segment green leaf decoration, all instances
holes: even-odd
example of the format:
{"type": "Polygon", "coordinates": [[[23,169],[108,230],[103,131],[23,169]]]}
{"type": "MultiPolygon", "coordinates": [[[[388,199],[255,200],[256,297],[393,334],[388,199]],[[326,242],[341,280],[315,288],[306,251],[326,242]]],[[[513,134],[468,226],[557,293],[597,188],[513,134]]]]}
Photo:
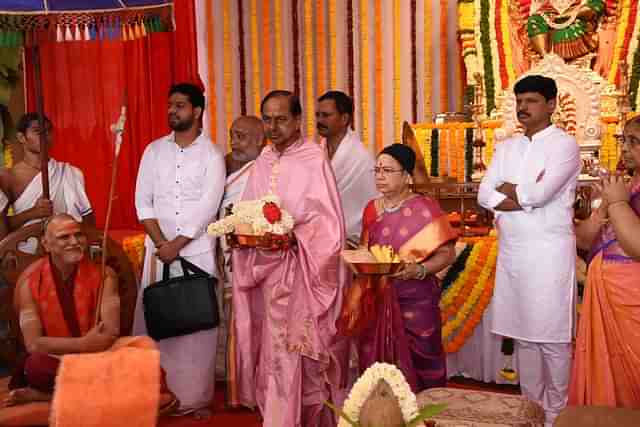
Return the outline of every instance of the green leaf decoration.
{"type": "Polygon", "coordinates": [[[407,427],[416,427],[422,422],[439,414],[445,410],[447,406],[446,404],[433,404],[431,405],[427,405],[420,409],[418,416],[412,420],[407,424],[407,427]]]}
{"type": "Polygon", "coordinates": [[[334,405],[329,401],[326,401],[325,404],[327,406],[338,415],[347,421],[351,426],[355,427],[359,427],[359,424],[352,420],[339,408],[334,405]]]}

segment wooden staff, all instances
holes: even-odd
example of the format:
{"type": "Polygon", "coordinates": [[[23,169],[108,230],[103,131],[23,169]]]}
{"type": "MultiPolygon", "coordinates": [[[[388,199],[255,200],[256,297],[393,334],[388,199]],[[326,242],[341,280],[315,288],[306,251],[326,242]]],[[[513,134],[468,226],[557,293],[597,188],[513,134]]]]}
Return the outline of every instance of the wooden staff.
{"type": "Polygon", "coordinates": [[[34,70],[36,104],[38,115],[40,146],[41,168],[42,188],[43,186],[42,197],[45,199],[50,199],[49,177],[48,170],[48,163],[49,159],[48,152],[48,131],[46,123],[44,119],[44,109],[42,83],[39,49],[38,46],[34,46],[32,50],[34,70]]]}
{"type": "Polygon", "coordinates": [[[113,162],[108,202],[102,241],[101,260],[101,278],[97,301],[97,313],[95,319],[95,326],[100,322],[101,310],[104,286],[106,275],[107,246],[109,229],[117,176],[117,168],[120,149],[122,142],[122,135],[124,131],[126,121],[127,95],[125,92],[124,101],[118,121],[111,126],[111,130],[115,136],[113,162]]]}

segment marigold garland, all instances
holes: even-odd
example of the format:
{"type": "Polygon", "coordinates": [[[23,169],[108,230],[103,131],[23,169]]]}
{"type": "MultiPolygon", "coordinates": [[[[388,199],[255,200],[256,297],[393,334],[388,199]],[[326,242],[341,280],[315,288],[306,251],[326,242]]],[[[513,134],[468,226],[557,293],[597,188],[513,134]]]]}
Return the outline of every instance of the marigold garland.
{"type": "Polygon", "coordinates": [[[123,249],[125,253],[129,259],[136,272],[140,273],[142,269],[142,264],[144,257],[145,248],[144,244],[145,240],[145,234],[140,233],[136,235],[127,237],[123,239],[122,244],[123,249]]]}
{"type": "MultiPolygon", "coordinates": [[[[272,55],[271,48],[272,34],[271,29],[272,25],[271,18],[271,2],[265,2],[262,3],[262,44],[262,93],[267,93],[270,91],[272,84],[272,55]]],[[[275,43],[280,45],[280,42],[275,43]]],[[[256,110],[257,115],[259,110],[256,110]]],[[[277,16],[275,20],[278,20],[277,16]]]]}
{"type": "Polygon", "coordinates": [[[423,29],[424,37],[424,51],[423,56],[424,62],[423,89],[422,91],[424,99],[424,120],[427,122],[431,122],[433,109],[431,96],[433,88],[432,87],[433,73],[432,50],[432,32],[427,30],[433,28],[432,3],[431,1],[424,1],[424,25],[423,29]]]}
{"type": "Polygon", "coordinates": [[[447,34],[448,22],[448,0],[440,0],[440,48],[439,52],[440,56],[440,73],[439,77],[440,81],[440,111],[443,112],[449,111],[448,105],[449,89],[448,54],[449,56],[447,34]]]}
{"type": "Polygon", "coordinates": [[[507,75],[506,85],[502,88],[510,87],[510,85],[514,83],[516,79],[516,74],[513,59],[513,53],[511,43],[511,29],[509,25],[510,18],[509,13],[509,1],[503,0],[500,10],[501,21],[502,43],[503,53],[502,62],[505,66],[507,75]]]}
{"type": "Polygon", "coordinates": [[[393,56],[393,112],[394,134],[394,138],[393,142],[402,142],[401,139],[402,124],[400,116],[401,100],[401,55],[399,54],[401,50],[401,43],[400,36],[402,29],[401,30],[400,11],[400,0],[393,0],[393,40],[394,52],[397,52],[393,56]]]}
{"type": "Polygon", "coordinates": [[[258,114],[260,110],[261,98],[261,91],[260,87],[261,75],[261,70],[259,58],[258,26],[257,19],[257,8],[258,10],[257,0],[251,0],[250,7],[250,30],[251,38],[252,82],[253,114],[258,114]]]}
{"type": "Polygon", "coordinates": [[[370,104],[369,97],[370,85],[369,66],[369,9],[368,0],[361,0],[360,5],[360,11],[361,17],[360,24],[361,52],[360,60],[361,76],[360,80],[361,86],[361,99],[362,121],[362,140],[367,147],[370,142],[369,116],[370,112],[370,104]]]}
{"type": "Polygon", "coordinates": [[[414,123],[417,121],[417,90],[418,92],[417,83],[417,48],[416,31],[417,21],[416,23],[417,4],[416,0],[411,0],[410,18],[411,28],[411,108],[411,116],[414,123]]]}
{"type": "Polygon", "coordinates": [[[494,65],[492,51],[492,42],[490,32],[491,25],[490,20],[491,9],[490,0],[478,0],[480,3],[480,42],[482,47],[482,51],[484,72],[485,85],[486,107],[488,113],[495,109],[495,88],[494,65]]]}
{"type": "Polygon", "coordinates": [[[239,73],[240,103],[241,115],[247,115],[247,104],[246,81],[246,66],[244,32],[244,19],[243,0],[237,0],[238,16],[238,31],[239,63],[239,73]]]}
{"type": "Polygon", "coordinates": [[[453,285],[446,291],[441,299],[440,306],[443,325],[442,330],[442,336],[445,349],[449,353],[458,351],[464,344],[480,321],[492,297],[494,282],[493,277],[497,255],[497,241],[492,238],[485,238],[475,244],[467,261],[466,266],[453,285]]]}
{"type": "MultiPolygon", "coordinates": [[[[382,14],[383,2],[375,1],[375,46],[380,47],[375,49],[375,133],[376,151],[380,150],[384,147],[383,134],[384,127],[383,124],[384,119],[383,114],[384,97],[383,84],[383,53],[382,14]]],[[[361,28],[361,31],[369,31],[369,28],[361,28]]]]}
{"type": "Polygon", "coordinates": [[[316,0],[315,9],[315,15],[316,21],[314,26],[315,30],[315,37],[317,53],[316,58],[316,75],[315,82],[317,86],[317,90],[316,93],[320,95],[326,92],[327,84],[327,53],[325,43],[325,39],[327,35],[325,23],[325,16],[324,12],[325,8],[325,0],[316,0]]]}
{"type": "MultiPolygon", "coordinates": [[[[355,71],[354,60],[354,22],[353,5],[353,1],[347,1],[347,68],[348,66],[347,75],[347,82],[350,96],[355,96],[355,86],[354,75],[355,71]]],[[[368,146],[368,139],[365,138],[363,133],[363,143],[368,146]]],[[[364,45],[360,47],[364,49],[364,45]]]]}
{"type": "MultiPolygon", "coordinates": [[[[330,77],[330,88],[333,89],[337,87],[337,67],[338,57],[337,42],[336,19],[336,0],[329,0],[329,37],[330,55],[330,59],[329,63],[331,64],[330,77]]],[[[350,95],[354,95],[351,92],[350,95]]]]}
{"type": "Polygon", "coordinates": [[[276,42],[275,43],[275,62],[276,82],[277,88],[284,88],[285,86],[284,57],[283,44],[279,41],[282,40],[282,0],[274,0],[274,33],[276,42]]]}
{"type": "MultiPolygon", "coordinates": [[[[216,86],[215,73],[215,59],[216,55],[214,37],[215,32],[209,32],[207,35],[207,43],[208,51],[207,60],[208,86],[208,108],[210,132],[210,137],[212,141],[217,142],[217,128],[216,101],[215,90],[216,86]]],[[[214,20],[213,3],[207,2],[205,7],[206,21],[208,26],[212,29],[214,20]]]]}
{"type": "Polygon", "coordinates": [[[299,25],[298,4],[298,0],[291,0],[292,33],[292,53],[293,57],[294,77],[294,93],[300,95],[300,57],[299,34],[299,25]]]}
{"type": "Polygon", "coordinates": [[[315,123],[315,108],[314,85],[314,57],[317,57],[317,49],[314,49],[313,37],[317,30],[313,26],[313,4],[313,0],[304,0],[304,60],[305,74],[306,104],[305,109],[306,119],[306,127],[307,135],[314,135],[315,123]]]}
{"type": "Polygon", "coordinates": [[[620,17],[618,21],[616,40],[614,46],[614,51],[612,64],[608,79],[610,83],[615,83],[618,72],[618,63],[620,58],[622,58],[621,53],[622,52],[626,35],[630,12],[631,0],[622,0],[622,5],[618,16],[620,17]]]}
{"type": "MultiPolygon", "coordinates": [[[[233,80],[234,78],[232,56],[231,37],[231,20],[230,16],[231,7],[230,0],[223,0],[223,26],[224,30],[223,39],[223,45],[224,49],[223,56],[223,76],[225,92],[227,94],[233,94],[233,80]]],[[[225,96],[226,129],[229,129],[232,123],[234,117],[233,104],[233,96],[225,96]]]]}

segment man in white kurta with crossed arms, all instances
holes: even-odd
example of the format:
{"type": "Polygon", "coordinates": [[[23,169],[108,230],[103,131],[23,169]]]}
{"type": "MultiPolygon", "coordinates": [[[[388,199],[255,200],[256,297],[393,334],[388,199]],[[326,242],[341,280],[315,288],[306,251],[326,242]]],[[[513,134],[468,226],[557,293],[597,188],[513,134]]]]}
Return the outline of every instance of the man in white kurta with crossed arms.
{"type": "Polygon", "coordinates": [[[319,98],[316,111],[317,127],[319,133],[323,138],[323,143],[327,152],[336,180],[345,219],[345,227],[347,239],[351,242],[358,243],[360,238],[363,211],[369,201],[377,196],[373,169],[375,165],[373,154],[365,148],[358,136],[350,127],[353,120],[354,108],[352,99],[344,93],[339,91],[329,91],[319,98]]]}
{"type": "MultiPolygon", "coordinates": [[[[207,272],[217,276],[215,260],[215,239],[206,233],[206,226],[215,220],[223,194],[226,173],[223,153],[213,145],[211,140],[202,134],[200,124],[206,100],[201,89],[191,84],[182,83],[173,86],[169,93],[168,120],[172,133],[149,144],[144,151],[137,178],[135,200],[138,217],[146,231],[144,267],[133,325],[134,334],[147,334],[142,304],[143,289],[162,278],[163,263],[169,263],[171,277],[182,276],[182,268],[176,258],[180,256],[207,272]]],[[[214,392],[214,378],[217,335],[217,328],[160,340],[158,346],[161,353],[161,364],[166,372],[168,385],[180,402],[179,414],[194,413],[197,418],[206,417],[214,392]]]]}
{"type": "Polygon", "coordinates": [[[581,167],[579,147],[574,138],[552,124],[551,116],[556,107],[557,88],[554,80],[541,76],[527,76],[514,85],[518,119],[526,130],[525,135],[514,136],[496,145],[495,153],[480,187],[478,201],[484,207],[493,211],[499,238],[499,248],[494,295],[492,302],[492,333],[514,338],[518,355],[521,391],[525,397],[540,404],[545,410],[546,426],[550,426],[566,404],[571,362],[571,345],[574,329],[576,244],[572,220],[576,186],[581,167]]]}

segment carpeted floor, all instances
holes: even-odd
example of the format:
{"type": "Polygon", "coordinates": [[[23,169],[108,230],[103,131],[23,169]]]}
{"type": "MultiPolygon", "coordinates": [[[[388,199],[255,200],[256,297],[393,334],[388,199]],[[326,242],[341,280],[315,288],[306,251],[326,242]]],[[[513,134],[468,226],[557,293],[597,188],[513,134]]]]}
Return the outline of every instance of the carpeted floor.
{"type": "MultiPolygon", "coordinates": [[[[212,407],[213,413],[212,417],[206,420],[196,420],[192,417],[188,416],[182,417],[168,417],[161,419],[158,425],[160,427],[217,427],[221,426],[244,427],[261,427],[262,423],[257,412],[252,412],[246,409],[231,410],[225,407],[223,384],[218,384],[215,399],[212,407]]],[[[451,387],[504,393],[511,394],[520,394],[519,386],[508,385],[488,384],[460,377],[455,377],[449,381],[448,386],[451,387]]]]}

